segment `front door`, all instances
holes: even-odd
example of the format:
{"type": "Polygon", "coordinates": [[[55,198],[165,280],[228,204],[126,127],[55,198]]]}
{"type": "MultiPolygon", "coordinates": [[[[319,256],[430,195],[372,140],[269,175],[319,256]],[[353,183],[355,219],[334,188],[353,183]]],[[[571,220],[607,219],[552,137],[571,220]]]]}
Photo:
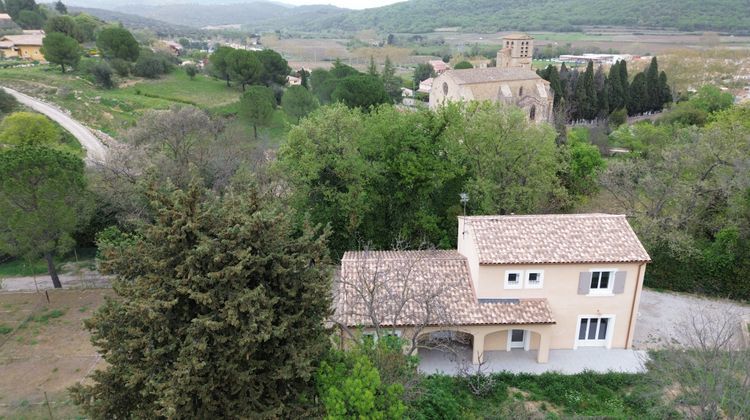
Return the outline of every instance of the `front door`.
{"type": "Polygon", "coordinates": [[[524,330],[514,329],[509,332],[509,343],[510,343],[509,347],[512,349],[517,348],[524,349],[525,345],[526,331],[524,330]]]}

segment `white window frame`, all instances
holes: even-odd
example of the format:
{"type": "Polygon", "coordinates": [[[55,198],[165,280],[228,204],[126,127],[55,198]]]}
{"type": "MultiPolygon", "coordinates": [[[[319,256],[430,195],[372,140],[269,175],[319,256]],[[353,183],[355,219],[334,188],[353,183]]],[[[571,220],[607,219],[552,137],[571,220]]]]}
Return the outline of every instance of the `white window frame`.
{"type": "Polygon", "coordinates": [[[529,289],[539,289],[543,288],[544,276],[544,270],[527,270],[524,275],[525,287],[529,289]],[[535,285],[529,281],[530,274],[538,274],[538,281],[535,285]]]}
{"type": "Polygon", "coordinates": [[[523,281],[524,272],[519,270],[506,270],[505,274],[504,283],[504,289],[522,289],[523,287],[524,279],[523,281]],[[517,278],[516,284],[510,284],[509,279],[511,274],[516,274],[517,278]]]}
{"type": "Polygon", "coordinates": [[[613,290],[616,274],[619,269],[613,268],[596,268],[588,270],[592,276],[589,280],[589,296],[614,296],[613,290]],[[610,275],[607,288],[601,289],[603,288],[591,288],[591,281],[594,272],[609,272],[610,275]]]}
{"type": "Polygon", "coordinates": [[[574,344],[573,349],[576,349],[580,347],[603,347],[607,349],[611,349],[614,332],[616,317],[614,314],[584,314],[578,316],[575,326],[574,344]],[[608,318],[607,330],[605,339],[601,340],[591,340],[585,339],[583,340],[579,339],[579,335],[581,322],[583,318],[608,318]]]}
{"type": "MultiPolygon", "coordinates": [[[[524,329],[520,329],[524,332],[523,343],[523,350],[528,351],[530,347],[530,335],[531,335],[529,331],[524,329]]],[[[518,328],[514,329],[509,329],[506,341],[506,351],[512,351],[511,344],[512,334],[513,330],[518,330],[518,328]]]]}

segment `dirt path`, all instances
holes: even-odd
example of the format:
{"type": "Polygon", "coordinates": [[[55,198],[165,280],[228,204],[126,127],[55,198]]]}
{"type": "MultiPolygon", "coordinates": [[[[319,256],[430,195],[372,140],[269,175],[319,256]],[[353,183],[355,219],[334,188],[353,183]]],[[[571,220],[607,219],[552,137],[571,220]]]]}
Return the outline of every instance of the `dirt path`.
{"type": "Polygon", "coordinates": [[[661,348],[670,343],[684,343],[685,333],[685,323],[689,321],[693,315],[700,314],[710,318],[721,318],[729,314],[737,320],[736,327],[736,337],[740,340],[741,334],[739,319],[743,316],[750,316],[750,306],[734,301],[710,298],[671,292],[658,292],[653,290],[645,289],[642,294],[634,336],[633,347],[639,349],[652,349],[661,348]]]}
{"type": "Polygon", "coordinates": [[[87,153],[86,160],[88,164],[92,164],[106,161],[107,150],[101,141],[86,127],[63,112],[59,108],[17,91],[3,86],[3,89],[14,97],[21,103],[45,115],[59,124],[73,135],[80,143],[87,153]]]}
{"type": "MultiPolygon", "coordinates": [[[[35,277],[10,277],[0,278],[0,292],[29,292],[39,290],[54,289],[51,279],[49,275],[39,275],[35,277]]],[[[64,289],[91,288],[108,288],[110,285],[109,278],[96,272],[86,270],[75,274],[61,274],[59,277],[64,289]]]]}

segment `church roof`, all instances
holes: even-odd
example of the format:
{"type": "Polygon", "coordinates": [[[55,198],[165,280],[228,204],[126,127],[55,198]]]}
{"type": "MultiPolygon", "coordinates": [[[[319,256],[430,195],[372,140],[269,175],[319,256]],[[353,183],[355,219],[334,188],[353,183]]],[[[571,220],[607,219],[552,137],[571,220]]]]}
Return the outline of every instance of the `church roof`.
{"type": "Polygon", "coordinates": [[[451,70],[445,73],[451,76],[459,85],[492,82],[522,80],[539,80],[542,78],[533,71],[525,68],[505,68],[492,67],[488,68],[480,68],[456,70],[451,70]]]}

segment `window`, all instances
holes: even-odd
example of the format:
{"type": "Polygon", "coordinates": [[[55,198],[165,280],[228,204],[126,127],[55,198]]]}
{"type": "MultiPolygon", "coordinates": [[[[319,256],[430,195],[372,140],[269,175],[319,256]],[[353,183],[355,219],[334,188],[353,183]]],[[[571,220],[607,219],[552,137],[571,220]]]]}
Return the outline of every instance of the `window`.
{"type": "Polygon", "coordinates": [[[443,89],[444,94],[447,95],[448,93],[449,88],[447,82],[444,82],[442,87],[443,89]]]}
{"type": "Polygon", "coordinates": [[[526,271],[526,288],[542,288],[543,284],[543,271],[526,271]]]}
{"type": "Polygon", "coordinates": [[[576,346],[610,346],[610,331],[613,327],[614,317],[610,316],[581,316],[579,320],[576,339],[576,346]]]}
{"type": "Polygon", "coordinates": [[[522,271],[506,271],[505,280],[505,289],[518,289],[522,288],[522,271]]]}
{"type": "Polygon", "coordinates": [[[609,271],[594,271],[590,274],[592,274],[590,286],[590,291],[609,291],[611,292],[614,276],[613,272],[609,271]]]}
{"type": "Polygon", "coordinates": [[[519,97],[522,96],[523,96],[523,86],[519,87],[519,94],[518,92],[519,97]]]}
{"type": "Polygon", "coordinates": [[[529,113],[529,118],[531,121],[535,121],[536,108],[535,105],[532,105],[532,106],[529,113]]]}

